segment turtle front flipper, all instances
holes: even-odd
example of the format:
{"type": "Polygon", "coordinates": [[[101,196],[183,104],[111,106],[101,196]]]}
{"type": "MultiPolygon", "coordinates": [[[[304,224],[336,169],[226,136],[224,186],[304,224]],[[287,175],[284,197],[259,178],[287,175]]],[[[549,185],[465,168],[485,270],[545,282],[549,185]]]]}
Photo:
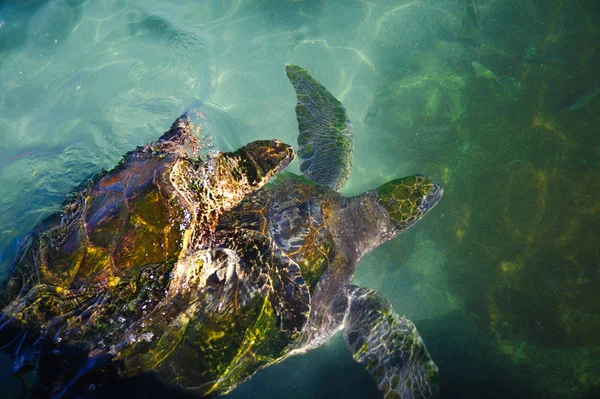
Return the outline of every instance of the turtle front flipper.
{"type": "Polygon", "coordinates": [[[299,146],[298,154],[302,161],[300,168],[301,172],[308,178],[318,184],[338,191],[347,180],[351,172],[353,157],[353,136],[351,123],[347,116],[344,106],[323,86],[308,74],[306,70],[294,65],[286,64],[286,73],[296,91],[297,99],[296,112],[299,130],[298,142],[299,146]]]}
{"type": "Polygon", "coordinates": [[[344,339],[355,360],[361,363],[376,381],[378,387],[385,398],[430,398],[438,396],[440,390],[437,384],[438,369],[432,360],[416,328],[412,322],[394,312],[390,303],[376,290],[349,285],[346,290],[348,305],[344,325],[344,339]]]}

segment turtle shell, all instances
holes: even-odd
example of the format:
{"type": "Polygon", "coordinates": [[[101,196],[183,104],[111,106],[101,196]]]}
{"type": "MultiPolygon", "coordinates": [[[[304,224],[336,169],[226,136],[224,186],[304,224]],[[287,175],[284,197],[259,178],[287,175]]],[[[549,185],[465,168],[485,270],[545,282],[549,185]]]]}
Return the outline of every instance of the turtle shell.
{"type": "Polygon", "coordinates": [[[52,227],[40,235],[40,266],[43,282],[76,289],[85,284],[98,283],[110,278],[137,274],[141,267],[177,258],[182,248],[184,233],[190,222],[190,212],[175,191],[169,177],[175,162],[190,162],[186,160],[178,160],[171,156],[155,156],[145,153],[128,156],[119,167],[92,182],[75,201],[66,205],[60,221],[56,221],[52,227]]]}

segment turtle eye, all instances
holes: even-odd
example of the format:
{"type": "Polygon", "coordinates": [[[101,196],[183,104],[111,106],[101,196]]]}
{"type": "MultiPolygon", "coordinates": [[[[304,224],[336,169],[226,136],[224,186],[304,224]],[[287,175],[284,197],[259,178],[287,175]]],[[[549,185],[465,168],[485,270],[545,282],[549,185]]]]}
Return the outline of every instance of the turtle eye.
{"type": "Polygon", "coordinates": [[[419,206],[418,205],[419,210],[424,211],[428,210],[431,206],[434,200],[434,196],[433,194],[429,194],[424,197],[419,206]]]}

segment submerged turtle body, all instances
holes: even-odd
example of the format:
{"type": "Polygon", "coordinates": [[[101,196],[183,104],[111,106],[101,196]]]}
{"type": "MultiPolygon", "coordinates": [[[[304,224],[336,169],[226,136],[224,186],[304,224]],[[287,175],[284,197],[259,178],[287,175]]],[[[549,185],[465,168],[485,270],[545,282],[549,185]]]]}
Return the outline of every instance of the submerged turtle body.
{"type": "MultiPolygon", "coordinates": [[[[250,376],[258,368],[320,346],[344,326],[344,318],[348,316],[352,295],[365,295],[381,303],[381,308],[363,309],[357,312],[365,316],[371,311],[379,315],[386,313],[391,323],[404,326],[414,340],[401,338],[399,345],[404,353],[409,355],[405,360],[411,371],[398,377],[393,390],[389,385],[381,390],[385,393],[404,392],[397,397],[406,397],[413,392],[412,384],[423,390],[421,397],[434,396],[437,370],[411,322],[396,316],[384,298],[374,291],[351,286],[351,282],[358,262],[365,253],[403,232],[421,218],[441,197],[441,189],[437,184],[422,176],[411,176],[391,182],[377,189],[355,197],[344,197],[332,189],[319,185],[304,177],[285,173],[256,193],[246,198],[236,207],[222,216],[217,229],[216,243],[226,250],[236,252],[236,270],[252,270],[255,274],[259,270],[271,284],[270,301],[266,302],[270,323],[254,327],[255,331],[250,335],[251,346],[246,348],[243,356],[228,357],[226,353],[220,353],[219,362],[232,368],[242,366],[249,372],[242,374],[236,369],[238,379],[235,385],[215,383],[217,393],[225,393],[250,376]],[[408,388],[398,387],[400,381],[407,384],[408,388]],[[269,350],[265,352],[265,343],[269,344],[269,350]],[[255,341],[256,336],[265,337],[255,341]]],[[[388,325],[368,330],[376,348],[385,338],[383,331],[393,327],[388,325]]],[[[216,339],[224,347],[235,344],[227,334],[216,339]]],[[[353,354],[366,349],[366,333],[361,333],[361,343],[353,354]]],[[[240,294],[239,286],[231,285],[228,298],[240,294]]]]}

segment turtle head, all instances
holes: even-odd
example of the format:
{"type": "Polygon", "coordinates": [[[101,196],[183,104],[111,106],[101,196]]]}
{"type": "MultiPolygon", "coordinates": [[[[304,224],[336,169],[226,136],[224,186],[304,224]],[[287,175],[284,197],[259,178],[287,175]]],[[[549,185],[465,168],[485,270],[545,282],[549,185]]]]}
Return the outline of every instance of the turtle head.
{"type": "Polygon", "coordinates": [[[292,147],[277,140],[258,140],[250,143],[233,152],[219,153],[216,157],[211,158],[201,165],[204,172],[201,176],[202,180],[200,184],[196,184],[192,187],[199,197],[197,201],[207,209],[218,210],[228,210],[233,208],[246,196],[256,191],[266,184],[275,174],[283,170],[295,157],[295,153],[292,147]]]}
{"type": "Polygon", "coordinates": [[[393,180],[381,186],[376,190],[379,202],[387,211],[391,221],[395,227],[401,231],[405,230],[420,219],[439,202],[443,194],[443,190],[442,186],[423,175],[417,174],[418,175],[404,177],[399,179],[393,180]]]}
{"type": "Polygon", "coordinates": [[[238,167],[241,173],[247,180],[250,185],[256,188],[260,188],[276,174],[283,170],[295,157],[295,150],[290,146],[277,140],[259,140],[250,143],[242,147],[231,155],[239,159],[238,167]]]}

